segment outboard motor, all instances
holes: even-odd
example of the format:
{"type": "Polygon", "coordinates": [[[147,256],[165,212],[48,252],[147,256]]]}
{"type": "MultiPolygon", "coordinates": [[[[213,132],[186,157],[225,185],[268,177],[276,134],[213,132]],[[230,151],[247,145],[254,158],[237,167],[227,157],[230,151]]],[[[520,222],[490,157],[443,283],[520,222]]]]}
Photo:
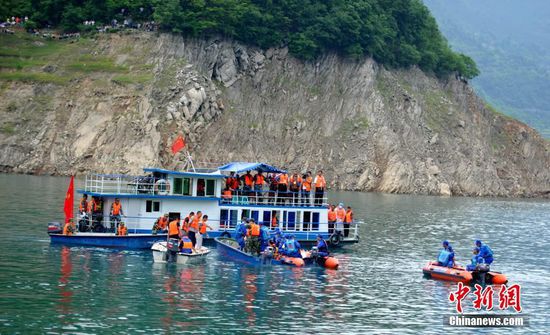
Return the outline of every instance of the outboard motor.
{"type": "Polygon", "coordinates": [[[60,222],[49,222],[48,225],[48,229],[47,227],[48,234],[59,234],[63,232],[62,226],[60,222]]]}
{"type": "Polygon", "coordinates": [[[311,257],[314,258],[314,259],[318,257],[318,248],[316,247],[312,247],[311,251],[310,252],[311,257]]]}
{"type": "Polygon", "coordinates": [[[179,251],[179,241],[180,240],[171,238],[172,239],[169,239],[167,243],[168,255],[169,255],[168,260],[170,262],[175,262],[176,260],[177,254],[179,251]]]}
{"type": "Polygon", "coordinates": [[[486,276],[487,274],[490,270],[490,268],[488,264],[478,264],[475,271],[476,271],[479,277],[479,281],[484,288],[486,281],[486,276]]]}

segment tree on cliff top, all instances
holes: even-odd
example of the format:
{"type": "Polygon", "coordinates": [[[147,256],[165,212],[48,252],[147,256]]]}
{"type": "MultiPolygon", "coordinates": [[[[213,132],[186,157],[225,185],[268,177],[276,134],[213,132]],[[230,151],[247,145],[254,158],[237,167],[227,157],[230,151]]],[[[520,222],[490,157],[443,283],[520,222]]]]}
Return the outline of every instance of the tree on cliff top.
{"type": "Polygon", "coordinates": [[[163,30],[196,37],[221,35],[265,48],[287,44],[290,52],[298,58],[311,60],[327,52],[337,52],[344,56],[359,59],[366,56],[374,58],[377,62],[393,67],[408,67],[416,65],[425,71],[442,76],[455,72],[466,78],[472,78],[478,75],[476,64],[468,56],[453,52],[439,30],[435,20],[421,0],[195,0],[78,0],[26,0],[13,2],[8,0],[7,5],[0,7],[1,15],[27,15],[38,24],[59,26],[66,30],[72,31],[80,29],[83,21],[94,20],[98,23],[108,23],[115,18],[120,20],[126,17],[144,20],[155,20],[163,30]]]}

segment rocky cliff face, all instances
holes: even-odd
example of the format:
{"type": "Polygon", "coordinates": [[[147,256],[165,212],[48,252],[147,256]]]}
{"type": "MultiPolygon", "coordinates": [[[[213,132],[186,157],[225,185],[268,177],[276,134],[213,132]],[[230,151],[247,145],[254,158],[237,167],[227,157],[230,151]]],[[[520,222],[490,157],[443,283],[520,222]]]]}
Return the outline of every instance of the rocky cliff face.
{"type": "MultiPolygon", "coordinates": [[[[454,195],[544,196],[550,193],[550,145],[528,126],[494,112],[483,103],[466,83],[453,79],[439,81],[416,70],[388,71],[370,60],[351,62],[330,54],[314,63],[304,63],[288,55],[286,48],[262,50],[223,40],[186,40],[172,35],[136,34],[100,36],[80,52],[109,57],[130,68],[146,65],[154,75],[149,80],[137,83],[118,80],[108,73],[93,73],[64,85],[12,82],[3,84],[0,94],[0,112],[4,130],[0,134],[0,167],[5,171],[28,173],[81,174],[91,171],[114,173],[139,173],[144,166],[182,168],[184,157],[171,155],[169,147],[177,132],[185,133],[194,159],[199,162],[264,161],[298,172],[321,169],[326,172],[331,188],[406,193],[454,195]]],[[[49,71],[57,65],[50,64],[43,69],[49,71]]]]}

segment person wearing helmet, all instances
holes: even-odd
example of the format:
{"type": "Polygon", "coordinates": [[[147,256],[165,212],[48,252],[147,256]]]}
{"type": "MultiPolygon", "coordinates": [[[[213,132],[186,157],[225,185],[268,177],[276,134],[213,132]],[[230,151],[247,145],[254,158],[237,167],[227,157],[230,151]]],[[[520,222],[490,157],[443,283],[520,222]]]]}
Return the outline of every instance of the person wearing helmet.
{"type": "Polygon", "coordinates": [[[475,247],[472,252],[473,252],[473,256],[471,259],[471,264],[467,265],[466,269],[469,271],[472,271],[476,270],[477,266],[480,264],[486,263],[485,262],[483,258],[479,256],[480,249],[477,247],[475,247]]]}
{"type": "Polygon", "coordinates": [[[449,241],[445,240],[442,243],[443,249],[440,250],[438,257],[438,265],[440,266],[453,267],[454,263],[454,252],[451,245],[450,245],[449,241]]]}
{"type": "Polygon", "coordinates": [[[486,244],[482,243],[482,241],[480,240],[476,240],[475,242],[475,246],[480,249],[479,250],[479,256],[483,258],[486,264],[490,265],[493,261],[493,252],[491,248],[486,244]]]}

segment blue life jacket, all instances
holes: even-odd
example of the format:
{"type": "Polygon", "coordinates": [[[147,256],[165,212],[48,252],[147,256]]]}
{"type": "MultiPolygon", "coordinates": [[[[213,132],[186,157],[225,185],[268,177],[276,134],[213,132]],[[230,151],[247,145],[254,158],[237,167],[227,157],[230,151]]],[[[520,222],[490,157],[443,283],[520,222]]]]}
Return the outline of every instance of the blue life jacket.
{"type": "Polygon", "coordinates": [[[241,238],[246,235],[246,228],[243,223],[239,223],[236,228],[235,232],[236,236],[236,240],[237,239],[241,238]]]}
{"type": "Polygon", "coordinates": [[[448,251],[444,249],[442,249],[439,254],[438,258],[438,262],[444,266],[446,266],[449,261],[450,255],[451,257],[451,252],[448,251]]]}
{"type": "Polygon", "coordinates": [[[327,253],[328,251],[328,247],[325,240],[321,239],[322,240],[318,241],[317,248],[319,252],[323,252],[327,253]]]}
{"type": "Polygon", "coordinates": [[[287,240],[285,243],[285,248],[287,253],[292,253],[296,251],[294,240],[287,240]]]}

